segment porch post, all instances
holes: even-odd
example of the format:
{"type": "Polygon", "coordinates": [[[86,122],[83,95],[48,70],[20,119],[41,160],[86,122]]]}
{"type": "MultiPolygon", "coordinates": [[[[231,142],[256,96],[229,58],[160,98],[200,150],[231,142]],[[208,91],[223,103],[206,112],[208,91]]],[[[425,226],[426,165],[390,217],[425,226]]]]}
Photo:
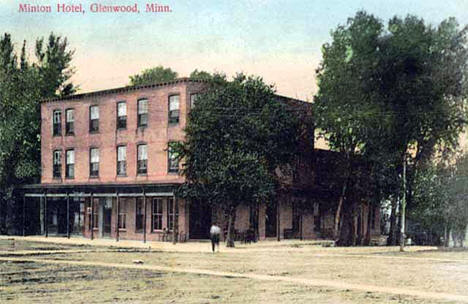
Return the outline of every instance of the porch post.
{"type": "Polygon", "coordinates": [[[48,218],[47,201],[47,194],[45,193],[43,194],[44,198],[44,220],[45,236],[47,239],[48,235],[48,218]]]}
{"type": "Polygon", "coordinates": [[[25,234],[25,219],[26,211],[25,213],[26,203],[26,197],[23,193],[23,202],[22,219],[22,235],[24,238],[25,234]]]}
{"type": "Polygon", "coordinates": [[[144,208],[144,212],[143,229],[143,240],[145,244],[146,242],[146,234],[147,214],[147,200],[145,190],[143,186],[143,190],[144,208]]]}
{"type": "Polygon", "coordinates": [[[281,201],[277,200],[277,241],[280,241],[281,237],[280,236],[280,230],[281,232],[280,225],[280,202],[281,201]]]}
{"type": "Polygon", "coordinates": [[[94,197],[92,192],[90,197],[91,201],[91,240],[95,239],[94,238],[94,197]]]}
{"type": "Polygon", "coordinates": [[[116,240],[118,243],[119,239],[119,221],[120,203],[120,197],[118,191],[116,194],[116,201],[117,216],[116,225],[116,240]]]}
{"type": "Polygon", "coordinates": [[[67,216],[66,214],[67,218],[67,237],[69,240],[70,236],[70,197],[68,191],[67,194],[67,216]]]}
{"type": "Polygon", "coordinates": [[[173,232],[173,244],[176,244],[177,240],[176,241],[177,236],[177,232],[176,229],[177,225],[176,220],[177,220],[176,213],[176,205],[177,203],[175,195],[173,195],[173,228],[172,226],[173,232]]]}

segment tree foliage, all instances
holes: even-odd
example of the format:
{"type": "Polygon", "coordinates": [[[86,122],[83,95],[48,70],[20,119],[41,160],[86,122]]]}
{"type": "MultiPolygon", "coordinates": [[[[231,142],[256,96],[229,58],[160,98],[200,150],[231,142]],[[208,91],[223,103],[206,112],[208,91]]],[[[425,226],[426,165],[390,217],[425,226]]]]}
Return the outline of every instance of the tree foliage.
{"type": "Polygon", "coordinates": [[[14,187],[22,183],[38,182],[39,178],[41,165],[40,158],[40,101],[45,98],[62,96],[74,92],[75,88],[69,81],[73,71],[70,65],[73,52],[68,50],[67,40],[52,33],[49,37],[49,44],[43,48],[43,38],[36,40],[36,49],[37,61],[32,63],[28,61],[26,54],[26,42],[23,43],[19,59],[10,35],[6,33],[0,40],[0,176],[0,233],[7,233],[7,212],[11,207],[12,192],[14,187]]]}
{"type": "MultiPolygon", "coordinates": [[[[40,92],[42,98],[61,96],[66,96],[75,93],[78,88],[72,84],[70,80],[75,71],[71,66],[72,58],[74,54],[74,50],[70,50],[67,39],[52,33],[48,37],[46,45],[43,38],[36,40],[35,53],[37,61],[34,66],[38,71],[40,92]]],[[[24,64],[25,60],[20,61],[24,64]]]]}
{"type": "Polygon", "coordinates": [[[414,16],[392,18],[386,26],[377,18],[364,12],[359,12],[344,26],[340,26],[332,32],[332,43],[323,45],[323,60],[318,72],[319,90],[315,103],[317,126],[329,141],[332,148],[341,152],[348,160],[350,154],[360,154],[373,165],[373,177],[381,198],[393,196],[395,203],[401,194],[401,174],[404,160],[408,165],[408,198],[411,203],[413,180],[418,168],[428,161],[439,148],[455,149],[458,143],[458,137],[466,121],[466,78],[468,52],[466,41],[466,28],[460,29],[454,19],[447,19],[435,28],[414,16]]]}
{"type": "Polygon", "coordinates": [[[160,65],[153,68],[143,70],[140,74],[137,74],[129,77],[130,79],[130,85],[134,86],[154,84],[154,83],[171,81],[176,79],[178,77],[178,73],[174,71],[170,68],[165,68],[160,65]]]}
{"type": "Polygon", "coordinates": [[[332,43],[324,45],[322,49],[323,60],[317,72],[319,91],[315,98],[314,111],[317,127],[320,131],[320,135],[326,138],[333,150],[338,151],[341,156],[342,170],[342,187],[341,194],[336,207],[335,217],[334,238],[339,243],[344,243],[350,241],[341,239],[340,227],[344,226],[341,221],[343,216],[342,210],[347,209],[347,216],[353,212],[346,206],[352,204],[351,199],[352,187],[357,173],[353,156],[366,151],[371,129],[380,130],[382,122],[378,116],[380,102],[372,88],[366,80],[378,62],[378,56],[375,52],[377,45],[377,39],[382,33],[383,27],[379,20],[374,17],[363,12],[359,12],[356,17],[348,20],[347,26],[340,26],[332,32],[332,43]]]}
{"type": "Polygon", "coordinates": [[[190,79],[197,80],[204,80],[209,81],[213,79],[213,77],[217,74],[214,74],[214,75],[208,72],[201,70],[195,69],[194,72],[193,70],[189,76],[190,79]]]}
{"type": "Polygon", "coordinates": [[[468,155],[464,154],[457,157],[456,162],[451,164],[429,164],[424,168],[418,171],[416,175],[413,190],[414,194],[413,201],[413,205],[410,206],[409,215],[412,220],[418,222],[424,228],[431,231],[440,236],[444,236],[446,240],[445,245],[448,245],[447,241],[449,237],[448,233],[452,232],[455,236],[459,235],[464,239],[465,233],[468,223],[468,204],[466,203],[468,198],[468,155]]]}
{"type": "Polygon", "coordinates": [[[182,146],[181,156],[185,159],[184,173],[188,181],[181,190],[181,194],[186,197],[201,199],[225,210],[230,218],[228,244],[233,246],[232,229],[235,219],[235,208],[240,204],[252,204],[269,201],[275,192],[276,186],[275,168],[290,161],[294,157],[298,136],[298,122],[294,114],[290,112],[286,106],[278,101],[272,86],[266,85],[259,77],[247,77],[241,74],[228,82],[224,76],[216,75],[207,90],[197,99],[196,106],[191,110],[186,130],[186,141],[182,146]]]}

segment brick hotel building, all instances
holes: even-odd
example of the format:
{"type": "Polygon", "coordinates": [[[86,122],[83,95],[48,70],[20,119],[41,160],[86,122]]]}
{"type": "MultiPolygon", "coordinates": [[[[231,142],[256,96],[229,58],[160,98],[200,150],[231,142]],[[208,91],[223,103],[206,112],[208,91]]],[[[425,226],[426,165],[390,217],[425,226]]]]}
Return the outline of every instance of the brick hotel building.
{"type": "MultiPolygon", "coordinates": [[[[91,238],[102,237],[151,241],[200,239],[207,238],[210,224],[214,218],[226,226],[225,216],[221,210],[216,210],[202,202],[188,201],[175,196],[175,188],[185,181],[179,173],[179,165],[171,148],[171,143],[184,140],[184,128],[187,122],[187,115],[197,96],[206,86],[204,82],[184,78],[169,82],[137,87],[125,87],[70,96],[59,99],[48,100],[41,102],[41,184],[24,186],[18,191],[23,203],[23,234],[36,233],[66,235],[76,234],[91,238]]],[[[330,236],[333,226],[333,213],[328,202],[337,200],[337,190],[332,188],[328,172],[334,168],[333,152],[314,149],[313,129],[305,128],[298,161],[287,169],[276,170],[282,185],[275,202],[259,205],[255,208],[242,205],[238,208],[235,230],[238,238],[242,238],[248,230],[255,229],[260,240],[269,237],[286,238],[316,238],[330,236]]],[[[360,219],[361,231],[369,229],[372,235],[380,234],[378,209],[362,202],[360,219]]],[[[299,115],[310,115],[310,104],[300,101],[278,96],[278,101],[302,110],[299,115]]]]}

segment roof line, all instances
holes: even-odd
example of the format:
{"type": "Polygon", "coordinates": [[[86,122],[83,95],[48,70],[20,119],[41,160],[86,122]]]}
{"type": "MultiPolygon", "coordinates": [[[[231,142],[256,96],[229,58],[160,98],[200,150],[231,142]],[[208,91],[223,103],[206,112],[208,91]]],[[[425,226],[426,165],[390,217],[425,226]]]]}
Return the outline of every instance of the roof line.
{"type": "Polygon", "coordinates": [[[69,100],[82,99],[88,97],[98,96],[110,94],[115,93],[119,93],[133,91],[141,89],[158,87],[170,85],[179,83],[192,82],[204,82],[204,83],[208,82],[207,80],[193,79],[186,77],[178,78],[171,81],[159,82],[147,85],[129,86],[120,87],[102,90],[95,91],[67,96],[50,98],[42,100],[41,103],[46,102],[60,101],[69,100]]]}
{"type": "MultiPolygon", "coordinates": [[[[109,89],[94,91],[66,96],[62,97],[57,97],[45,99],[41,100],[41,103],[60,101],[73,100],[78,100],[89,97],[93,97],[105,95],[110,94],[127,92],[134,91],[142,89],[159,87],[171,85],[179,83],[185,83],[189,82],[200,83],[207,83],[210,81],[199,79],[194,79],[187,77],[183,77],[171,81],[159,82],[154,83],[145,85],[131,86],[118,87],[109,89]]],[[[307,104],[312,104],[306,101],[277,94],[274,95],[278,97],[287,101],[297,102],[307,104]]]]}

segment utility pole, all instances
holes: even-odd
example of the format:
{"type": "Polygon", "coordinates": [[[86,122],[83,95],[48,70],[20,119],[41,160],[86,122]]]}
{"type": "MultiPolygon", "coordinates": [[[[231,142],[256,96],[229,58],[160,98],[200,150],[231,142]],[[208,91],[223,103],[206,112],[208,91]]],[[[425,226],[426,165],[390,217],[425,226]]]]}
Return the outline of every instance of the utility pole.
{"type": "Polygon", "coordinates": [[[403,180],[403,192],[401,204],[401,218],[400,243],[400,252],[404,252],[405,240],[405,220],[406,200],[406,152],[405,154],[403,164],[403,176],[402,174],[403,180]]]}

